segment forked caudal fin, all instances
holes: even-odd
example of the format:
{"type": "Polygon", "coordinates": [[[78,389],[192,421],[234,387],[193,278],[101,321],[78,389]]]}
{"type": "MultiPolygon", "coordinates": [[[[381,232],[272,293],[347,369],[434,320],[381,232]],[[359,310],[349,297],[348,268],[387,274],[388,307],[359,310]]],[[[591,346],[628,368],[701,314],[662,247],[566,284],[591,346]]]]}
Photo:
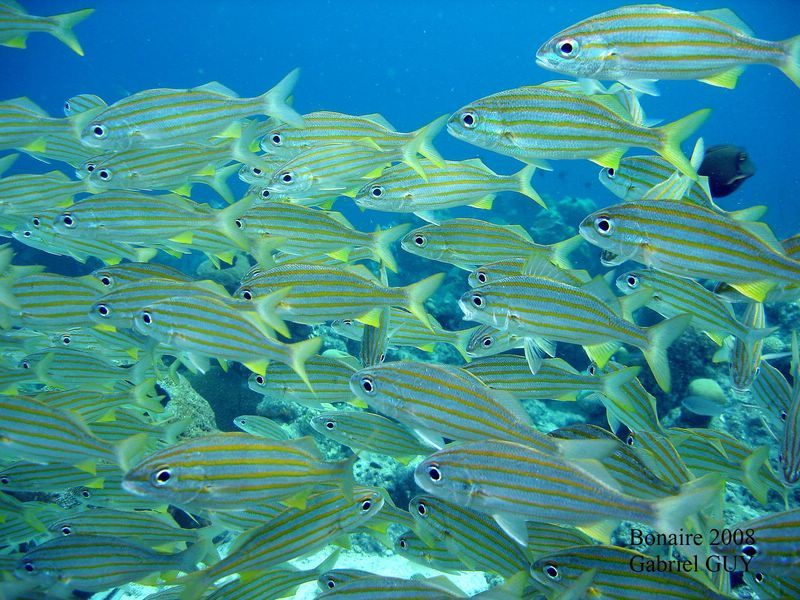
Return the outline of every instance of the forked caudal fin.
{"type": "Polygon", "coordinates": [[[671,379],[667,353],[668,348],[683,332],[688,326],[692,317],[687,314],[681,314],[647,329],[648,346],[642,350],[646,360],[660,388],[668,393],[671,387],[671,379]]]}
{"type": "Polygon", "coordinates": [[[660,148],[654,148],[654,150],[691,179],[695,181],[698,179],[698,174],[680,148],[681,143],[696,131],[710,115],[711,109],[701,109],[679,120],[656,129],[661,134],[662,144],[660,148]]]}

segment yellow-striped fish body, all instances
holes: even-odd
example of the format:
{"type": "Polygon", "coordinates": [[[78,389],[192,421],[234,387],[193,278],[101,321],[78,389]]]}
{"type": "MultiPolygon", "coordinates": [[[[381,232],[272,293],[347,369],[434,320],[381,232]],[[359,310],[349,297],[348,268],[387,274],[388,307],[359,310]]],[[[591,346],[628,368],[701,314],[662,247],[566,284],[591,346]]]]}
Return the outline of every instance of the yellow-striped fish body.
{"type": "Polygon", "coordinates": [[[611,264],[618,264],[629,259],[666,272],[686,277],[711,279],[726,282],[753,300],[762,301],[768,292],[778,284],[800,285],[800,262],[787,256],[766,226],[738,221],[725,214],[685,201],[663,200],[643,200],[633,203],[625,203],[598,210],[586,217],[579,226],[579,232],[589,242],[616,255],[611,264]]]}
{"type": "Polygon", "coordinates": [[[750,29],[729,9],[708,10],[695,13],[655,4],[637,4],[606,11],[583,20],[559,32],[540,47],[536,56],[538,65],[551,70],[578,77],[606,80],[616,80],[638,87],[637,80],[648,79],[700,80],[715,86],[733,88],[745,66],[752,64],[767,64],[779,68],[800,87],[800,35],[778,43],[753,37],[750,29]]]}

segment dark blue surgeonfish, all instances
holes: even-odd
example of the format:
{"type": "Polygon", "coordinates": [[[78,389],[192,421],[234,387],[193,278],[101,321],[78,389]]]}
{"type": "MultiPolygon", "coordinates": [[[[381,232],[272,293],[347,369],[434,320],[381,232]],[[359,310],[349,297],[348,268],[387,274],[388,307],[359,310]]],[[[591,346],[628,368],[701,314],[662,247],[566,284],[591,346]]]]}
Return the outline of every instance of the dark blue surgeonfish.
{"type": "Polygon", "coordinates": [[[755,174],[756,168],[745,149],[741,147],[729,144],[713,145],[706,150],[705,157],[698,171],[698,175],[707,176],[712,197],[725,197],[732,193],[747,179],[755,174]]]}

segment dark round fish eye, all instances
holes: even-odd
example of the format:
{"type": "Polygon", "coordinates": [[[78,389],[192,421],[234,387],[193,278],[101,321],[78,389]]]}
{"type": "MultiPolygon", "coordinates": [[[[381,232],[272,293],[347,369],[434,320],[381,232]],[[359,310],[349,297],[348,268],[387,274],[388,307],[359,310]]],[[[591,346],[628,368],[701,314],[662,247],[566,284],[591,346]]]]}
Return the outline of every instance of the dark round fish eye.
{"type": "Polygon", "coordinates": [[[100,280],[101,284],[105,286],[109,286],[113,283],[112,282],[111,278],[107,276],[103,276],[100,280]]]}
{"type": "Polygon", "coordinates": [[[272,135],[271,140],[272,144],[276,146],[280,146],[282,143],[282,138],[280,134],[277,133],[272,135]]]}
{"type": "Polygon", "coordinates": [[[365,512],[369,511],[372,505],[371,501],[370,500],[366,500],[361,503],[361,509],[364,513],[365,512]]]}
{"type": "Polygon", "coordinates": [[[758,548],[754,545],[749,544],[742,547],[742,554],[751,558],[755,557],[758,553],[758,548]]]}
{"type": "Polygon", "coordinates": [[[65,345],[69,345],[71,342],[71,337],[67,335],[63,335],[65,336],[62,336],[62,343],[65,345]]]}
{"type": "Polygon", "coordinates": [[[375,390],[372,378],[367,376],[361,377],[360,384],[362,389],[365,393],[370,394],[374,393],[375,390]]]}
{"type": "Polygon", "coordinates": [[[104,126],[99,124],[93,126],[91,130],[93,135],[98,139],[102,139],[106,137],[107,132],[104,126]]]}
{"type": "Polygon", "coordinates": [[[382,186],[374,186],[370,189],[370,193],[373,197],[378,198],[382,196],[384,192],[384,190],[382,186]]]}
{"type": "Polygon", "coordinates": [[[98,172],[98,176],[99,176],[101,180],[106,181],[110,180],[112,176],[112,174],[110,170],[107,169],[103,169],[98,172]]]}
{"type": "Polygon", "coordinates": [[[477,276],[477,280],[481,283],[486,283],[487,279],[485,272],[482,271],[478,271],[477,276]]]}
{"type": "Polygon", "coordinates": [[[639,279],[636,275],[630,274],[626,276],[626,282],[628,286],[632,288],[636,288],[639,284],[639,279]]]}
{"type": "Polygon", "coordinates": [[[163,468],[156,472],[155,477],[155,481],[156,485],[164,485],[170,481],[171,477],[171,471],[167,468],[163,468]]]}
{"type": "Polygon", "coordinates": [[[781,410],[780,415],[780,420],[783,422],[785,422],[787,417],[787,413],[785,410],[781,410]]]}
{"type": "Polygon", "coordinates": [[[283,182],[289,184],[293,182],[294,178],[293,174],[290,172],[284,172],[280,177],[283,182]]]}
{"type": "Polygon", "coordinates": [[[408,545],[405,539],[403,538],[401,538],[398,543],[398,544],[400,548],[405,550],[406,549],[408,545]]]}
{"type": "Polygon", "coordinates": [[[234,222],[235,226],[239,229],[243,229],[244,228],[244,224],[242,220],[240,219],[236,219],[234,222]]]}
{"type": "Polygon", "coordinates": [[[758,583],[762,583],[764,580],[764,574],[760,572],[757,572],[754,576],[754,580],[758,583]]]}
{"type": "Polygon", "coordinates": [[[260,196],[264,199],[266,199],[270,197],[270,193],[268,189],[262,189],[260,196]]]}
{"type": "Polygon", "coordinates": [[[466,128],[471,129],[475,127],[477,123],[477,118],[475,114],[471,112],[463,112],[460,118],[461,122],[466,128]]]}
{"type": "Polygon", "coordinates": [[[433,465],[430,465],[427,470],[427,473],[432,482],[439,482],[441,479],[441,473],[437,466],[433,465]]]}
{"type": "Polygon", "coordinates": [[[573,39],[564,39],[556,42],[556,49],[558,54],[563,58],[571,58],[577,55],[579,49],[579,45],[577,41],[573,39]]]}
{"type": "Polygon", "coordinates": [[[81,492],[81,496],[86,499],[88,499],[91,497],[91,493],[89,490],[85,489],[84,488],[81,492]]]}
{"type": "Polygon", "coordinates": [[[71,534],[72,534],[72,529],[68,526],[63,526],[60,530],[63,535],[67,536],[71,534]]]}
{"type": "Polygon", "coordinates": [[[252,300],[253,298],[252,292],[248,289],[246,289],[242,291],[242,298],[246,300],[252,300]]]}
{"type": "Polygon", "coordinates": [[[20,364],[23,369],[30,369],[30,365],[29,361],[25,360],[23,360],[20,364]]]}
{"type": "Polygon", "coordinates": [[[600,216],[594,219],[594,228],[600,235],[605,236],[610,236],[613,232],[614,228],[613,223],[608,217],[600,216]]]}
{"type": "Polygon", "coordinates": [[[630,446],[633,446],[635,442],[635,436],[632,434],[630,434],[626,439],[626,444],[630,446]]]}
{"type": "MultiPolygon", "coordinates": [[[[417,507],[417,511],[420,516],[426,516],[428,511],[426,506],[423,502],[419,502],[417,507]]],[[[429,476],[430,474],[430,468],[429,470],[429,476]]]]}
{"type": "Polygon", "coordinates": [[[594,365],[590,365],[587,370],[588,374],[592,376],[594,376],[596,373],[596,368],[594,365]]]}
{"type": "Polygon", "coordinates": [[[33,563],[29,561],[25,561],[27,562],[24,562],[23,567],[26,572],[31,573],[35,571],[35,567],[33,563]]]}
{"type": "Polygon", "coordinates": [[[483,298],[479,295],[476,294],[471,296],[471,301],[474,306],[479,308],[483,306],[484,302],[483,298]]]}
{"type": "Polygon", "coordinates": [[[261,176],[263,173],[262,169],[261,169],[257,167],[253,167],[251,170],[252,174],[256,176],[261,176]]]}
{"type": "Polygon", "coordinates": [[[326,584],[329,589],[334,589],[336,585],[334,581],[329,579],[330,580],[327,580],[326,584]]]}
{"type": "Polygon", "coordinates": [[[85,170],[90,173],[91,173],[96,169],[96,165],[93,163],[87,163],[85,167],[85,170]]]}
{"type": "Polygon", "coordinates": [[[489,337],[485,337],[482,342],[482,345],[487,348],[492,346],[493,344],[493,338],[489,337]]]}
{"type": "Polygon", "coordinates": [[[65,101],[64,106],[64,111],[68,113],[71,112],[71,105],[69,101],[65,101]]]}
{"type": "Polygon", "coordinates": [[[75,221],[73,217],[68,213],[67,213],[63,215],[62,216],[61,220],[64,225],[68,227],[74,227],[75,223],[75,221]]]}
{"type": "Polygon", "coordinates": [[[150,325],[153,321],[151,313],[147,311],[143,311],[142,314],[142,321],[146,324],[150,325]]]}
{"type": "Polygon", "coordinates": [[[4,476],[2,477],[0,477],[0,484],[6,485],[10,482],[9,481],[8,477],[4,476]]]}
{"type": "Polygon", "coordinates": [[[26,238],[30,238],[33,232],[25,230],[22,235],[26,238]]]}
{"type": "Polygon", "coordinates": [[[422,247],[426,244],[426,239],[424,236],[420,235],[416,235],[413,239],[414,242],[417,246],[422,247]]]}
{"type": "Polygon", "coordinates": [[[335,428],[335,424],[334,422],[329,420],[325,422],[325,426],[328,430],[332,430],[335,428]]]}
{"type": "Polygon", "coordinates": [[[259,385],[264,385],[264,383],[265,381],[263,376],[259,375],[258,374],[255,378],[256,383],[259,385]]]}
{"type": "Polygon", "coordinates": [[[616,172],[614,168],[607,168],[606,173],[608,178],[610,179],[614,179],[616,174],[616,172]]]}
{"type": "Polygon", "coordinates": [[[557,568],[553,565],[547,565],[544,570],[545,574],[550,578],[556,580],[559,578],[559,572],[557,568]]]}
{"type": "Polygon", "coordinates": [[[110,310],[106,305],[102,304],[98,304],[96,308],[97,313],[102,316],[107,316],[109,315],[111,311],[110,310]]]}

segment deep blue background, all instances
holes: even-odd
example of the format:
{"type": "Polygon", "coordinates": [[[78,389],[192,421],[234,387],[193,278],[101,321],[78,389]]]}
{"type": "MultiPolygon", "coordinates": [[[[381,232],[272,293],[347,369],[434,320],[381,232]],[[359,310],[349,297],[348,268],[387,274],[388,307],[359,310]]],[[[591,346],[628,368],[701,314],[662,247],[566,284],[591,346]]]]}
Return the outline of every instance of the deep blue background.
{"type": "MultiPolygon", "coordinates": [[[[30,36],[27,51],[0,48],[0,97],[28,96],[54,115],[60,115],[63,100],[78,93],[93,92],[112,102],[129,93],[152,87],[191,87],[216,79],[245,97],[264,92],[294,66],[303,70],[294,101],[301,113],[326,108],[356,114],[380,112],[400,130],[411,130],[444,113],[451,113],[471,100],[500,90],[559,77],[535,66],[534,52],[547,37],[578,20],[623,3],[572,0],[568,2],[461,2],[275,1],[214,2],[199,0],[75,1],[23,1],[32,14],[64,12],[94,6],[97,12],[75,29],[87,56],[80,57],[46,34],[30,36]]],[[[746,146],[758,168],[757,176],[720,204],[731,209],[764,202],[770,206],[766,219],[781,237],[800,231],[798,156],[800,91],[775,67],[757,66],[748,68],[735,90],[724,90],[696,82],[660,82],[661,97],[643,99],[648,116],[670,121],[702,107],[713,107],[713,115],[701,130],[707,144],[732,143],[746,146]]],[[[691,10],[730,7],[761,37],[778,41],[800,33],[797,0],[705,2],[685,0],[678,7],[691,10]]],[[[596,182],[598,167],[586,161],[556,162],[556,173],[536,175],[536,188],[556,196],[590,196],[603,205],[615,198],[596,182]]],[[[463,144],[442,133],[436,144],[447,158],[479,156],[500,172],[513,172],[522,164],[463,144]]],[[[34,161],[19,161],[20,168],[49,170],[34,161]]]]}

